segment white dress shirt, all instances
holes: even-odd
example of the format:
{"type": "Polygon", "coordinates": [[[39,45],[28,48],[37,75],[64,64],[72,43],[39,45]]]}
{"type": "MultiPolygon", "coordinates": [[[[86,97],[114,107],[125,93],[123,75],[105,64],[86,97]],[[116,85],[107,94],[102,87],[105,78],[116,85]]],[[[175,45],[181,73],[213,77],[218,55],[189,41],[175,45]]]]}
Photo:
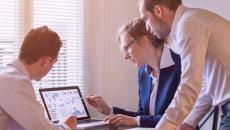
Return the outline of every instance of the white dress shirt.
{"type": "MultiPolygon", "coordinates": [[[[191,111],[199,93],[201,89],[202,83],[202,78],[204,78],[206,82],[206,85],[202,91],[201,95],[207,95],[205,96],[199,96],[203,98],[199,99],[194,112],[199,115],[202,115],[201,109],[205,110],[210,106],[208,105],[206,109],[203,102],[209,100],[213,106],[220,105],[226,102],[230,99],[230,86],[229,88],[230,80],[230,22],[223,18],[215,14],[205,10],[188,8],[182,5],[177,9],[175,17],[173,21],[172,28],[170,36],[176,43],[179,49],[180,53],[182,66],[182,70],[181,81],[179,87],[173,100],[166,112],[156,127],[159,130],[175,130],[178,125],[183,122],[188,113],[191,111]]],[[[195,120],[190,118],[190,122],[195,120]]]]}
{"type": "Polygon", "coordinates": [[[152,90],[150,98],[149,107],[149,111],[150,115],[155,115],[155,106],[156,102],[155,104],[157,92],[159,80],[159,71],[157,77],[151,76],[152,80],[152,90]]]}
{"type": "Polygon", "coordinates": [[[49,121],[45,118],[44,111],[44,110],[42,106],[36,99],[35,93],[32,85],[30,77],[27,70],[19,60],[15,60],[14,62],[1,69],[0,70],[0,130],[71,130],[65,125],[54,125],[48,122],[49,121]]]}

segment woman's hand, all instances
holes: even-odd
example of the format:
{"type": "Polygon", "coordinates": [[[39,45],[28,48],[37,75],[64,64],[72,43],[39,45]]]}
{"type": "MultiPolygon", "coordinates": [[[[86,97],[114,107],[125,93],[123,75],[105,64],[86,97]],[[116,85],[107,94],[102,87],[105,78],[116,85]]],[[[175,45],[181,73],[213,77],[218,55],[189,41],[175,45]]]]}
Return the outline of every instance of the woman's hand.
{"type": "Polygon", "coordinates": [[[114,114],[116,115],[111,115],[106,117],[105,120],[106,121],[108,121],[110,125],[114,126],[115,127],[124,126],[128,126],[132,127],[137,126],[137,124],[136,117],[132,117],[120,114],[114,114]]]}
{"type": "Polygon", "coordinates": [[[108,115],[110,114],[111,109],[104,100],[103,98],[97,95],[91,95],[87,97],[86,100],[90,105],[94,107],[97,111],[103,114],[108,115]]]}

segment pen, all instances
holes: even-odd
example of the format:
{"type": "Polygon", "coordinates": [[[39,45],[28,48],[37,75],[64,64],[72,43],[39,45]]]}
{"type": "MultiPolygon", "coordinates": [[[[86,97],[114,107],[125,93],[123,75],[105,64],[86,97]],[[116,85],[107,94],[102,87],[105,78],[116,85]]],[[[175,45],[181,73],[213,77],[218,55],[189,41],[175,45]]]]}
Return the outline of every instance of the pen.
{"type": "Polygon", "coordinates": [[[80,97],[80,99],[87,99],[89,97],[80,97]]]}

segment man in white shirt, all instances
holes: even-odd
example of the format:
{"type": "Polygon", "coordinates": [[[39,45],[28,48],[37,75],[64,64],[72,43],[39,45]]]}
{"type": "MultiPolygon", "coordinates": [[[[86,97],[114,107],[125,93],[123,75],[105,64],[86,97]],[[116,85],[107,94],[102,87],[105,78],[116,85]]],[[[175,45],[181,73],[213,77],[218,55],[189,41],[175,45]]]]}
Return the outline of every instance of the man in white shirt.
{"type": "Polygon", "coordinates": [[[39,102],[36,99],[35,93],[32,85],[31,80],[39,80],[47,74],[57,60],[58,53],[62,44],[59,35],[46,26],[43,26],[38,28],[32,29],[25,37],[21,47],[18,59],[9,64],[5,67],[0,69],[0,130],[67,130],[76,129],[76,123],[77,121],[75,116],[70,117],[62,123],[55,125],[49,122],[45,117],[43,108],[39,102]]]}
{"type": "Polygon", "coordinates": [[[200,9],[194,9],[183,6],[181,0],[140,0],[139,9],[141,17],[145,19],[147,26],[146,26],[151,32],[159,38],[166,38],[169,36],[177,45],[179,49],[181,58],[182,68],[181,82],[173,100],[166,112],[156,127],[159,130],[175,130],[180,124],[179,130],[192,130],[193,128],[206,113],[209,110],[210,106],[220,106],[224,114],[221,122],[220,129],[225,130],[230,128],[230,105],[229,101],[230,101],[230,51],[229,52],[230,44],[230,22],[220,16],[208,11],[200,9]],[[194,105],[202,86],[202,77],[206,86],[203,87],[200,95],[195,106],[194,105]],[[192,110],[192,113],[188,113],[192,110]],[[185,117],[189,114],[189,117],[185,117]]]}

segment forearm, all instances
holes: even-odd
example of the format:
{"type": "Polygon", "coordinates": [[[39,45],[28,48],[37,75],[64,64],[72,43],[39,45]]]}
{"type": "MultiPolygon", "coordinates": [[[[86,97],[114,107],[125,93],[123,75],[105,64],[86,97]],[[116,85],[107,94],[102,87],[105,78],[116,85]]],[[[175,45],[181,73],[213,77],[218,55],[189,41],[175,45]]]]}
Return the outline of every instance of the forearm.
{"type": "Polygon", "coordinates": [[[204,96],[200,96],[197,101],[191,112],[189,114],[184,121],[186,123],[190,125],[194,128],[197,126],[200,121],[210,110],[212,105],[212,101],[210,97],[206,95],[202,95],[204,96]]]}

